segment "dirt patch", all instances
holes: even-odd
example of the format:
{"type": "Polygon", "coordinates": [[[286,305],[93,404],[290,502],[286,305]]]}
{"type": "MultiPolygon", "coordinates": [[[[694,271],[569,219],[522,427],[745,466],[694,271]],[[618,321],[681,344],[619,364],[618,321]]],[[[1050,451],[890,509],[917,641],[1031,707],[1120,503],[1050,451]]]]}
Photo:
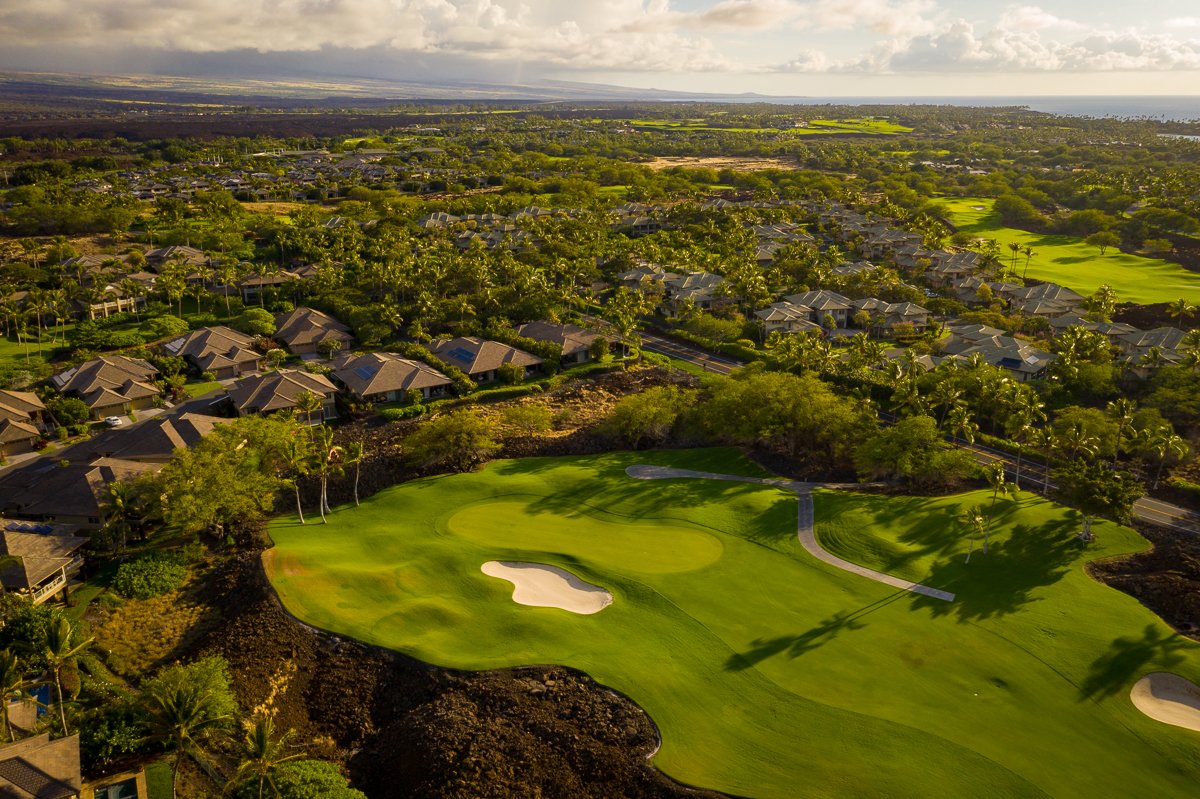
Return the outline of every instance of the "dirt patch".
{"type": "Polygon", "coordinates": [[[278,557],[274,548],[262,552],[262,562],[264,571],[269,575],[276,567],[281,575],[288,577],[306,576],[310,574],[310,570],[299,564],[295,558],[285,557],[278,557]]]}
{"type": "Polygon", "coordinates": [[[577,672],[552,666],[474,673],[445,670],[313,630],[290,617],[280,608],[263,574],[259,553],[246,551],[230,556],[205,576],[208,611],[222,619],[193,648],[190,654],[215,653],[229,659],[238,697],[244,708],[267,704],[276,712],[277,727],[295,728],[309,753],[347,764],[356,785],[374,799],[393,797],[646,797],[719,796],[678,785],[647,764],[647,757],[658,748],[658,734],[652,722],[636,705],[577,672]]]}
{"type": "Polygon", "coordinates": [[[798,169],[799,165],[795,159],[787,157],[688,156],[675,156],[669,157],[659,156],[643,165],[657,171],[674,167],[695,168],[730,169],[739,171],[784,170],[798,169]]]}

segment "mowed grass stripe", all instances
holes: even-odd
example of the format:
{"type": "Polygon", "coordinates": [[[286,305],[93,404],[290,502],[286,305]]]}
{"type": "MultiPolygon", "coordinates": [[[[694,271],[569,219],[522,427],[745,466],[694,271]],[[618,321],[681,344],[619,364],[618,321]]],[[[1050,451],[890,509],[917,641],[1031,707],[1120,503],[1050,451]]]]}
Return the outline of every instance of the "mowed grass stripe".
{"type": "Polygon", "coordinates": [[[327,527],[280,520],[271,527],[277,546],[270,574],[289,610],[308,623],[448,666],[475,669],[542,663],[568,664],[631,696],[655,718],[665,741],[654,763],[684,782],[751,796],[1047,796],[1110,795],[1114,784],[1126,795],[1185,796],[1200,775],[1200,736],[1152,722],[1130,706],[1127,688],[1144,672],[1163,668],[1200,681],[1200,648],[1179,638],[1133,599],[1094,582],[1081,570],[1086,559],[1142,549],[1146,542],[1128,529],[1099,524],[1100,543],[1088,551],[1070,547],[1071,512],[1029,497],[1002,512],[987,560],[975,555],[968,572],[960,565],[966,544],[945,519],[959,503],[981,501],[982,495],[932,499],[817,493],[817,533],[840,556],[882,570],[902,556],[905,564],[892,573],[960,593],[953,605],[897,592],[810,559],[795,542],[795,497],[773,487],[699,480],[639,482],[623,475],[625,466],[646,462],[709,471],[762,475],[733,451],[708,450],[498,462],[477,473],[412,482],[371,497],[360,509],[338,508],[327,527]],[[559,566],[614,593],[614,604],[593,617],[515,605],[510,584],[478,572],[491,559],[537,561],[559,566]],[[667,528],[702,531],[721,540],[720,559],[683,571],[677,553],[660,552],[670,571],[620,559],[597,539],[615,519],[653,516],[667,528]],[[843,530],[836,540],[823,534],[827,522],[840,516],[843,530]]]}

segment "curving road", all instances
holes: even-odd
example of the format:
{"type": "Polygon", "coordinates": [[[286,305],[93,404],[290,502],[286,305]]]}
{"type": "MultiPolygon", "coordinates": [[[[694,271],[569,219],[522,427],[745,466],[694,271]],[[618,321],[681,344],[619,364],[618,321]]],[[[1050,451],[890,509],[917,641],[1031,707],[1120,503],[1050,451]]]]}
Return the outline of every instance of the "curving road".
{"type": "Polygon", "coordinates": [[[814,528],[814,510],[811,491],[817,487],[842,488],[858,485],[810,483],[773,478],[757,478],[648,465],[634,465],[626,468],[626,474],[633,478],[647,480],[688,478],[720,480],[768,485],[791,491],[798,497],[797,533],[799,542],[806,551],[818,560],[842,570],[896,588],[950,602],[954,602],[955,594],[875,571],[843,559],[825,550],[816,539],[814,528]]]}
{"type": "MultiPolygon", "coordinates": [[[[1200,535],[1200,513],[1154,498],[1144,497],[1134,503],[1132,511],[1134,519],[1190,535],[1200,535]]],[[[691,363],[719,374],[728,374],[745,364],[737,360],[714,354],[695,346],[666,339],[642,332],[643,348],[691,363]]],[[[968,451],[981,464],[1004,462],[1008,477],[1017,480],[1017,457],[1008,453],[960,440],[952,440],[955,445],[968,451]]],[[[1045,492],[1057,486],[1049,479],[1045,465],[1022,458],[1020,466],[1020,486],[1045,492]]]]}

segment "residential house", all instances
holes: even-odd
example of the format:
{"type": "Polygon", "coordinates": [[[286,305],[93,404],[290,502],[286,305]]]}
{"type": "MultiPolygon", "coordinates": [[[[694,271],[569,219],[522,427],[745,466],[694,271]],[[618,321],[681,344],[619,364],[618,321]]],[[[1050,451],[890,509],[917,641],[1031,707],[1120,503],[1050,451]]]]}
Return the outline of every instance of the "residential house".
{"type": "Polygon", "coordinates": [[[671,312],[676,313],[686,307],[703,310],[711,310],[729,302],[728,298],[721,294],[721,288],[725,281],[722,276],[704,271],[697,271],[666,276],[664,283],[666,292],[664,304],[671,312]]]}
{"type": "Polygon", "coordinates": [[[472,337],[460,337],[447,340],[436,340],[426,346],[437,358],[461,370],[477,383],[485,383],[495,380],[497,371],[502,365],[511,364],[521,367],[527,375],[541,366],[543,359],[503,343],[472,337]]]}
{"type": "Polygon", "coordinates": [[[247,376],[238,379],[228,391],[228,400],[239,415],[266,414],[282,411],[297,411],[297,404],[300,396],[306,393],[316,394],[322,399],[321,407],[312,414],[311,421],[315,423],[338,417],[335,400],[337,387],[324,375],[293,369],[285,369],[260,375],[247,376]]]}
{"type": "Polygon", "coordinates": [[[517,330],[518,335],[529,339],[556,344],[562,348],[562,363],[582,363],[590,360],[590,349],[595,341],[606,337],[572,324],[557,324],[545,321],[535,321],[521,325],[517,330]]]}
{"type": "Polygon", "coordinates": [[[339,342],[344,350],[353,340],[349,328],[338,320],[312,308],[301,307],[287,314],[281,314],[276,319],[277,330],[273,338],[282,343],[293,353],[299,355],[315,355],[320,352],[319,347],[322,341],[331,340],[339,342]]]}
{"type": "Polygon", "coordinates": [[[106,486],[112,482],[133,480],[145,473],[156,471],[162,465],[102,457],[89,462],[61,464],[58,460],[40,459],[0,476],[0,512],[7,517],[75,525],[82,528],[97,529],[104,523],[106,486]]]}
{"type": "Polygon", "coordinates": [[[1138,330],[1118,336],[1116,340],[1123,354],[1134,364],[1142,364],[1151,351],[1156,351],[1161,361],[1172,363],[1180,360],[1180,349],[1187,333],[1179,329],[1170,327],[1161,327],[1146,331],[1138,330]]]}
{"type": "Polygon", "coordinates": [[[177,450],[190,448],[214,430],[217,425],[227,422],[228,418],[192,412],[186,412],[156,417],[131,428],[106,430],[71,446],[57,454],[58,459],[76,463],[90,463],[102,458],[163,465],[168,462],[177,450]]]}
{"type": "Polygon", "coordinates": [[[782,301],[755,312],[756,317],[762,322],[765,334],[775,332],[796,333],[819,332],[824,329],[820,325],[810,320],[813,315],[812,309],[806,306],[796,305],[790,302],[782,301]]]}
{"type": "Polygon", "coordinates": [[[138,410],[153,407],[154,400],[162,392],[154,383],[160,376],[156,368],[144,360],[112,355],[91,360],[53,376],[50,382],[60,394],[81,399],[91,410],[93,419],[101,419],[111,415],[123,415],[138,410]]]}
{"type": "Polygon", "coordinates": [[[231,379],[261,371],[263,367],[262,355],[254,348],[254,338],[224,326],[215,326],[198,329],[163,345],[168,354],[184,358],[198,373],[210,372],[219,380],[231,379]]]}
{"type": "Polygon", "coordinates": [[[250,304],[259,303],[268,289],[278,289],[303,279],[298,273],[287,270],[281,270],[251,275],[236,283],[244,304],[250,304]]]}
{"type": "Polygon", "coordinates": [[[210,267],[213,261],[203,251],[187,246],[169,246],[152,250],[144,254],[147,266],[155,272],[161,272],[166,265],[173,263],[178,263],[188,267],[210,267]]]}
{"type": "Polygon", "coordinates": [[[1006,370],[1016,379],[1022,382],[1043,378],[1057,356],[1006,335],[999,335],[988,338],[968,339],[953,334],[944,346],[944,351],[947,355],[961,361],[967,361],[978,355],[986,363],[1006,370]]]}
{"type": "Polygon", "coordinates": [[[80,571],[84,560],[82,552],[89,542],[88,538],[71,534],[58,525],[0,519],[0,583],[5,591],[27,595],[36,605],[47,601],[65,588],[69,579],[80,571]]]}
{"type": "Polygon", "coordinates": [[[788,296],[783,299],[794,305],[811,308],[810,321],[824,327],[826,318],[831,316],[838,328],[845,328],[852,308],[851,301],[847,298],[834,292],[825,290],[816,290],[797,295],[788,296]]]}
{"type": "Polygon", "coordinates": [[[331,377],[334,383],[338,384],[357,397],[372,403],[392,402],[402,400],[412,391],[419,391],[424,399],[444,395],[452,380],[423,362],[403,358],[398,353],[376,352],[362,355],[345,355],[335,360],[331,377]]]}
{"type": "Polygon", "coordinates": [[[0,390],[0,457],[32,451],[47,428],[45,406],[34,393],[0,390]]]}
{"type": "Polygon", "coordinates": [[[10,799],[78,799],[82,789],[79,736],[75,734],[52,740],[47,732],[36,736],[0,745],[0,796],[10,799]]]}

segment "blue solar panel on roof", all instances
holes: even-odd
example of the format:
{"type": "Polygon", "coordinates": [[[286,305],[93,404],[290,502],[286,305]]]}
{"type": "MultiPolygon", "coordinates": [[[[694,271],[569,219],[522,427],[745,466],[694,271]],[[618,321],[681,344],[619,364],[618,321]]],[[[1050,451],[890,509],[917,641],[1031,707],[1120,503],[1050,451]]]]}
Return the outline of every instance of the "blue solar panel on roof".
{"type": "Polygon", "coordinates": [[[468,361],[472,360],[474,356],[472,352],[462,347],[457,347],[448,353],[449,357],[463,361],[468,361]]]}
{"type": "Polygon", "coordinates": [[[368,380],[372,378],[378,371],[377,367],[368,365],[364,365],[356,368],[354,372],[360,379],[368,380]]]}

